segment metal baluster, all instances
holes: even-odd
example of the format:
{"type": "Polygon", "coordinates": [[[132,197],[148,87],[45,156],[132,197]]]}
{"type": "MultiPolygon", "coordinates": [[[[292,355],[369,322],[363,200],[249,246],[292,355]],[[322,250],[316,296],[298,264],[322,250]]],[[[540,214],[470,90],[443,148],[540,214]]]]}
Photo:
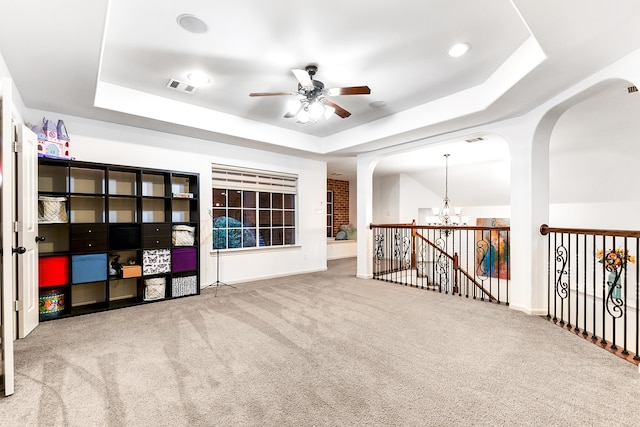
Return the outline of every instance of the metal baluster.
{"type": "Polygon", "coordinates": [[[552,293],[551,282],[551,259],[552,255],[551,246],[551,236],[547,233],[547,243],[548,241],[547,248],[548,251],[547,256],[547,293],[548,293],[547,297],[548,301],[547,306],[547,319],[550,320],[551,318],[551,297],[552,293]]]}
{"type": "Polygon", "coordinates": [[[506,295],[506,305],[509,306],[510,302],[509,296],[510,278],[511,280],[510,273],[510,263],[511,259],[510,252],[511,248],[510,247],[510,229],[506,231],[507,241],[507,247],[508,253],[506,254],[507,256],[507,274],[506,295]]]}
{"type": "Polygon", "coordinates": [[[580,300],[579,295],[580,288],[579,279],[579,257],[580,259],[579,250],[579,237],[576,233],[575,238],[575,255],[576,259],[575,266],[575,278],[576,288],[575,297],[576,301],[575,308],[575,314],[574,331],[578,333],[580,329],[579,326],[579,304],[580,300]]]}
{"type": "Polygon", "coordinates": [[[583,251],[584,267],[583,274],[585,282],[584,281],[583,298],[583,327],[582,334],[584,338],[588,335],[587,328],[588,328],[587,321],[587,309],[588,311],[587,304],[587,236],[585,233],[583,236],[583,251]]]}
{"type": "MultiPolygon", "coordinates": [[[[605,282],[606,280],[606,264],[605,260],[606,252],[606,236],[603,235],[602,241],[603,245],[602,244],[603,250],[603,263],[602,270],[603,274],[602,285],[602,302],[603,300],[602,309],[602,338],[600,344],[606,345],[606,341],[605,337],[606,333],[605,331],[606,325],[606,311],[607,299],[605,282]]],[[[614,246],[615,244],[615,237],[614,239],[614,246]]]]}
{"type": "Polygon", "coordinates": [[[635,325],[636,335],[635,339],[636,339],[635,353],[634,360],[640,361],[640,295],[640,285],[639,287],[640,279],[640,239],[636,238],[636,285],[635,289],[636,293],[635,306],[636,307],[635,312],[636,319],[635,325]]]}
{"type": "Polygon", "coordinates": [[[593,286],[593,295],[592,302],[593,308],[592,312],[593,312],[592,318],[593,323],[592,330],[592,335],[591,339],[595,341],[597,338],[596,332],[597,318],[597,309],[596,300],[597,296],[596,283],[597,285],[596,276],[596,270],[597,272],[596,266],[597,262],[596,261],[597,256],[596,253],[596,248],[597,240],[596,235],[593,235],[592,238],[594,252],[593,257],[593,280],[592,278],[593,286]]]}
{"type": "Polygon", "coordinates": [[[623,320],[623,347],[622,354],[627,355],[629,354],[627,347],[627,306],[628,308],[627,299],[627,280],[628,274],[627,270],[628,262],[628,244],[627,237],[624,237],[624,280],[620,282],[623,287],[623,308],[624,312],[622,322],[623,320]]]}
{"type": "Polygon", "coordinates": [[[567,304],[567,323],[566,327],[570,330],[572,326],[571,323],[571,286],[570,288],[571,280],[571,270],[570,266],[571,252],[571,234],[567,233],[567,261],[566,265],[568,266],[567,275],[567,296],[566,300],[567,304]]]}

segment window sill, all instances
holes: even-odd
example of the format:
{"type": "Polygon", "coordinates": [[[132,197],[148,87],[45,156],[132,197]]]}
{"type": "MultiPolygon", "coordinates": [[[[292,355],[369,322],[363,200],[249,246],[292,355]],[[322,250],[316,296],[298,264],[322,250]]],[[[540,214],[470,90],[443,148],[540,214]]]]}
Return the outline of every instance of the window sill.
{"type": "MultiPolygon", "coordinates": [[[[270,246],[239,248],[224,249],[220,249],[220,254],[242,254],[252,252],[272,251],[285,250],[290,250],[299,249],[303,246],[296,244],[294,245],[270,246]]],[[[213,250],[209,250],[209,254],[213,256],[218,252],[214,248],[213,250]]]]}

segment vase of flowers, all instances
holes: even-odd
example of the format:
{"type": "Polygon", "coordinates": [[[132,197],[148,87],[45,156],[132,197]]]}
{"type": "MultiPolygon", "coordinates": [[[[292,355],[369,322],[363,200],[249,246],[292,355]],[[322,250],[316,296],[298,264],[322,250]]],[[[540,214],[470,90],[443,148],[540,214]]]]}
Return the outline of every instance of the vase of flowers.
{"type": "Polygon", "coordinates": [[[596,255],[600,263],[603,263],[608,274],[607,282],[608,286],[608,293],[614,298],[621,299],[621,282],[622,270],[626,269],[627,263],[635,263],[635,257],[629,254],[629,251],[619,248],[614,250],[610,249],[606,251],[602,250],[597,250],[596,255]]]}

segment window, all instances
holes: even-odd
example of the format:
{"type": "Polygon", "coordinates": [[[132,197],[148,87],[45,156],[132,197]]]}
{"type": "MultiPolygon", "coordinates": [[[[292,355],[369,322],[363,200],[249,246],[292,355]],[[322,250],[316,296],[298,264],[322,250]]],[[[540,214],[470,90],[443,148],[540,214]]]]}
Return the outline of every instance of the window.
{"type": "Polygon", "coordinates": [[[334,193],[330,189],[327,193],[327,199],[326,203],[327,209],[327,228],[326,237],[333,237],[333,225],[334,221],[333,214],[333,205],[334,193]]]}
{"type": "Polygon", "coordinates": [[[212,195],[213,205],[211,211],[213,223],[212,249],[218,249],[281,246],[296,244],[296,210],[297,176],[249,169],[234,168],[221,165],[212,165],[212,195]]]}

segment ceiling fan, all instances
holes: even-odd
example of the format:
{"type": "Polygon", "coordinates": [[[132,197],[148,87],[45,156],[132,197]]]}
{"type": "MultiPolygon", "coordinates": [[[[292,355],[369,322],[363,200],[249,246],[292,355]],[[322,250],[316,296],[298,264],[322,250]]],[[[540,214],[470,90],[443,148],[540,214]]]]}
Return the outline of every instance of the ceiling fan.
{"type": "Polygon", "coordinates": [[[305,70],[297,69],[291,69],[298,82],[298,92],[258,92],[248,94],[252,97],[265,96],[283,96],[290,95],[295,96],[295,99],[290,100],[288,104],[288,110],[284,117],[289,118],[295,117],[301,123],[314,122],[323,116],[327,119],[334,113],[342,118],[350,117],[351,113],[330,100],[328,96],[370,94],[372,90],[367,86],[356,86],[326,89],[324,85],[321,81],[312,79],[317,72],[318,67],[315,65],[308,65],[305,70]]]}

